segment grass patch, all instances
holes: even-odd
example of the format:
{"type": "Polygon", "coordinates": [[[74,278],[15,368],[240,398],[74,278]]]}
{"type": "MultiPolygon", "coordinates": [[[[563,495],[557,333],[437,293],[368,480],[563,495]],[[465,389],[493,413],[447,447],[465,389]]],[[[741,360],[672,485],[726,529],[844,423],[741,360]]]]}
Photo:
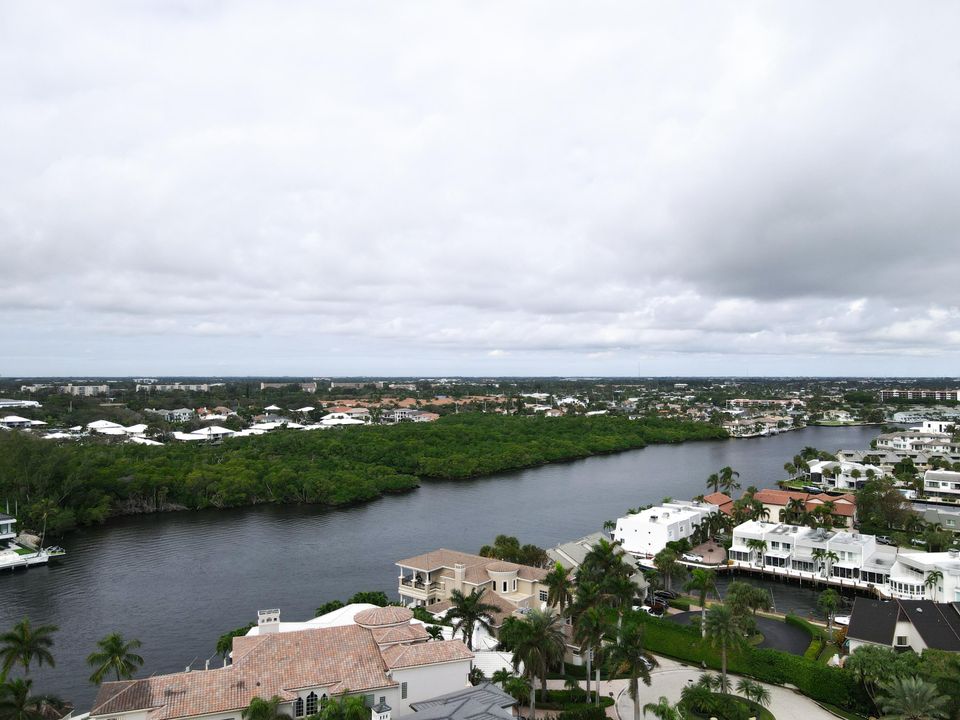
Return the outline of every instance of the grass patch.
{"type": "Polygon", "coordinates": [[[817,704],[830,712],[843,718],[846,720],[867,720],[866,717],[825,702],[818,702],[817,704]]]}
{"type": "Polygon", "coordinates": [[[32,555],[37,551],[22,546],[18,546],[14,549],[17,554],[22,556],[25,555],[32,555]]]}

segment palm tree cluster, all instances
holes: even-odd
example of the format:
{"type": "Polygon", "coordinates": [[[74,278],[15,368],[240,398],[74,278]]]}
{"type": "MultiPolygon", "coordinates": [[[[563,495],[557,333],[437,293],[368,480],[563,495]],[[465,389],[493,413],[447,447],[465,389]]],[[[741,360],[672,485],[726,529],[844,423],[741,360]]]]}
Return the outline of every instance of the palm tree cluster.
{"type": "MultiPolygon", "coordinates": [[[[58,628],[52,625],[34,625],[26,617],[0,636],[0,720],[46,720],[61,717],[72,709],[69,704],[54,696],[33,694],[33,680],[30,676],[33,667],[56,666],[52,650],[54,643],[53,637],[58,628]],[[9,678],[10,672],[18,668],[22,669],[23,677],[9,678]]],[[[126,643],[119,633],[113,633],[97,643],[99,649],[88,657],[87,662],[96,669],[90,680],[99,685],[108,674],[113,674],[117,680],[130,678],[143,664],[143,658],[130,652],[141,645],[136,639],[126,643]]]]}
{"type": "Polygon", "coordinates": [[[722,492],[728,494],[732,491],[741,488],[738,479],[740,473],[727,466],[716,473],[712,473],[707,479],[706,486],[714,492],[722,492]]]}

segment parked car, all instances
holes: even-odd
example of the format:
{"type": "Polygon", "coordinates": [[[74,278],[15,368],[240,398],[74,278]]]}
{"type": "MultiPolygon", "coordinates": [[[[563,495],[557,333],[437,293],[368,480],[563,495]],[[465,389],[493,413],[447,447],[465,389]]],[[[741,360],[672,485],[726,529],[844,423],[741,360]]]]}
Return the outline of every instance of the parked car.
{"type": "Polygon", "coordinates": [[[640,610],[649,614],[656,617],[661,617],[664,613],[667,606],[661,603],[657,603],[650,607],[644,606],[640,608],[640,610]]]}
{"type": "Polygon", "coordinates": [[[692,562],[703,562],[704,558],[700,555],[691,553],[686,553],[681,556],[683,561],[692,562]]]}
{"type": "Polygon", "coordinates": [[[880,544],[887,545],[892,545],[894,544],[892,540],[889,536],[876,536],[876,542],[880,544]]]}
{"type": "Polygon", "coordinates": [[[679,596],[677,593],[669,590],[662,589],[654,591],[654,597],[659,598],[666,600],[675,599],[679,596]]]}

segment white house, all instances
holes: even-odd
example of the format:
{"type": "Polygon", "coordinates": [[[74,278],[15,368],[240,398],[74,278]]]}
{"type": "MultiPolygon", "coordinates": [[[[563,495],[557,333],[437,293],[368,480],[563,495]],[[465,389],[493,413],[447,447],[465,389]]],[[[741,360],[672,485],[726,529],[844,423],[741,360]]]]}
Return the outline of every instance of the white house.
{"type": "Polygon", "coordinates": [[[651,558],[665,548],[668,542],[677,541],[691,537],[701,522],[708,516],[719,511],[718,507],[709,503],[675,501],[619,518],[611,537],[620,542],[625,551],[639,558],[651,558]]]}

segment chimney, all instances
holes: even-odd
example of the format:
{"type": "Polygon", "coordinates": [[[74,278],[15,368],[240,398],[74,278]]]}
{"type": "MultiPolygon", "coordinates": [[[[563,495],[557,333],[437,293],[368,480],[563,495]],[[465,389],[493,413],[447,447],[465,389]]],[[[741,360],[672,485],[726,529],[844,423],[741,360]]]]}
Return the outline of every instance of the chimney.
{"type": "Polygon", "coordinates": [[[371,709],[371,720],[391,720],[391,708],[384,702],[380,702],[371,709]]]}
{"type": "Polygon", "coordinates": [[[461,563],[456,563],[454,566],[454,588],[463,592],[463,583],[465,575],[465,565],[461,563]]]}
{"type": "Polygon", "coordinates": [[[280,609],[271,609],[269,610],[262,610],[258,611],[258,626],[260,634],[274,634],[279,632],[280,618],[280,609]]]}

